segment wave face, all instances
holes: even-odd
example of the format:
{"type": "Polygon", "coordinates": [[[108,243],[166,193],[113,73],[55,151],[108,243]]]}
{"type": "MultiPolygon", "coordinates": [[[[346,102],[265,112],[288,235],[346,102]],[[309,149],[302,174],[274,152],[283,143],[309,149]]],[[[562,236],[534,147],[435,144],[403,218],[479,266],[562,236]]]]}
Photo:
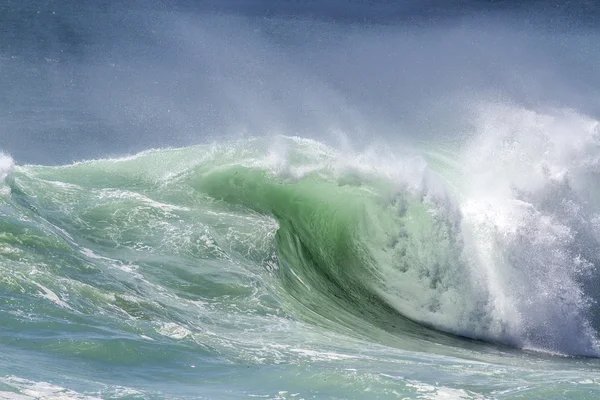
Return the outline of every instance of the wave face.
{"type": "MultiPolygon", "coordinates": [[[[524,110],[491,106],[481,112],[483,134],[459,152],[425,146],[424,156],[382,154],[379,150],[355,155],[343,154],[314,141],[300,138],[254,139],[206,146],[150,151],[125,159],[90,161],[62,167],[23,166],[12,171],[12,160],[2,158],[5,190],[2,248],[5,290],[30,292],[63,308],[60,312],[123,316],[153,320],[165,310],[131,294],[121,275],[132,285],[140,279],[158,296],[162,291],[142,278],[140,263],[170,265],[171,295],[196,297],[204,282],[189,282],[191,264],[227,260],[232,266],[272,280],[285,299],[301,305],[317,318],[365,335],[372,333],[365,325],[396,334],[424,330],[415,323],[453,334],[561,354],[598,356],[595,286],[600,226],[599,193],[591,183],[598,179],[599,122],[574,114],[540,115],[524,110]],[[109,291],[112,285],[120,286],[123,293],[109,291]]],[[[223,285],[236,285],[225,275],[223,285]]]]}
{"type": "MultiPolygon", "coordinates": [[[[597,121],[567,111],[545,116],[517,108],[491,106],[480,110],[481,132],[458,150],[425,144],[420,152],[376,148],[362,153],[340,152],[313,140],[289,137],[261,138],[176,149],[152,150],[127,158],[89,161],[61,167],[13,166],[11,158],[3,156],[2,233],[0,240],[3,341],[13,335],[12,346],[45,355],[67,369],[72,362],[107,363],[116,367],[101,378],[111,380],[132,362],[173,368],[183,362],[207,372],[222,365],[297,363],[352,359],[358,363],[382,359],[379,351],[418,351],[436,357],[464,357],[510,364],[511,352],[492,343],[566,355],[598,356],[597,277],[600,211],[597,187],[600,139],[597,121]],[[367,345],[379,355],[360,356],[348,351],[367,345]],[[335,344],[343,336],[346,344],[335,344]]],[[[10,375],[3,384],[22,394],[44,384],[10,375]]],[[[421,393],[442,393],[407,380],[403,383],[421,393]]],[[[118,385],[94,393],[109,397],[127,389],[118,385]]]]}

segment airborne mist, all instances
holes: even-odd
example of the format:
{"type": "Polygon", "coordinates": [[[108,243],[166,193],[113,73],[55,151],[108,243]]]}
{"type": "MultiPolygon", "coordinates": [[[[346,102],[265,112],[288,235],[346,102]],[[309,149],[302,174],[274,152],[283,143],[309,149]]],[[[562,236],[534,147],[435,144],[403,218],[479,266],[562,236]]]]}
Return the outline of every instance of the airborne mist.
{"type": "Polygon", "coordinates": [[[274,6],[259,2],[192,3],[181,2],[175,5],[130,3],[127,7],[103,1],[97,5],[42,3],[8,7],[1,21],[6,33],[0,40],[0,65],[2,75],[0,146],[19,162],[55,164],[96,157],[125,154],[149,148],[186,145],[231,137],[283,134],[315,138],[336,145],[341,141],[359,149],[375,141],[402,146],[417,140],[459,140],[473,130],[473,119],[480,103],[507,103],[529,109],[570,108],[592,116],[598,109],[598,55],[593,52],[599,37],[581,16],[593,13],[549,10],[535,3],[524,6],[438,3],[358,4],[329,3],[300,5],[288,1],[274,6]]]}

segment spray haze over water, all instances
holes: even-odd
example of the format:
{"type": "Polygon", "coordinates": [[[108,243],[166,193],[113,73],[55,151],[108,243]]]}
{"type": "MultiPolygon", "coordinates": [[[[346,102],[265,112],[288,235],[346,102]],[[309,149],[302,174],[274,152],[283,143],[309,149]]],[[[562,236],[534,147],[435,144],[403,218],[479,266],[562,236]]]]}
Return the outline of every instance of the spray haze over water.
{"type": "Polygon", "coordinates": [[[8,3],[0,5],[0,151],[0,294],[3,356],[0,365],[0,397],[13,398],[306,398],[594,398],[598,397],[600,221],[600,144],[597,6],[585,2],[552,8],[541,2],[237,2],[41,2],[8,3]]]}

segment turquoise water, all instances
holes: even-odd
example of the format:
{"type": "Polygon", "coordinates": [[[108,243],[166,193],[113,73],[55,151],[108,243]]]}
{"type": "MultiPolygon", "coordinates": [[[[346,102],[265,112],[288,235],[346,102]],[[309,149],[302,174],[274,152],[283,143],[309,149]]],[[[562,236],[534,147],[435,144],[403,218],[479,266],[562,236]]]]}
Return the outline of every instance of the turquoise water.
{"type": "Polygon", "coordinates": [[[591,248],[599,242],[598,214],[588,182],[596,177],[594,170],[597,122],[569,114],[579,125],[577,145],[568,146],[557,131],[540,138],[525,130],[518,146],[506,141],[502,129],[464,145],[460,150],[424,145],[418,153],[375,149],[358,153],[341,152],[316,141],[282,136],[144,152],[127,158],[94,160],[61,166],[15,165],[8,155],[0,159],[0,309],[0,397],[10,399],[159,399],[216,398],[317,399],[407,398],[430,399],[593,399],[600,396],[599,350],[595,304],[598,256],[591,248]]]}

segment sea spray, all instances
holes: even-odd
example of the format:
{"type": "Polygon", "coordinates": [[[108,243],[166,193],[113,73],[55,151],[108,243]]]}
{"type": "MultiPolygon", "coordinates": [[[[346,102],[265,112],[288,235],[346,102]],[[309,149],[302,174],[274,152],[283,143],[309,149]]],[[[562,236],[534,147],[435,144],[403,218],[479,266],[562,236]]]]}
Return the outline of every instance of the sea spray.
{"type": "Polygon", "coordinates": [[[10,193],[10,189],[5,183],[7,179],[11,174],[14,168],[14,161],[10,156],[0,152],[0,194],[6,194],[10,193]]]}

